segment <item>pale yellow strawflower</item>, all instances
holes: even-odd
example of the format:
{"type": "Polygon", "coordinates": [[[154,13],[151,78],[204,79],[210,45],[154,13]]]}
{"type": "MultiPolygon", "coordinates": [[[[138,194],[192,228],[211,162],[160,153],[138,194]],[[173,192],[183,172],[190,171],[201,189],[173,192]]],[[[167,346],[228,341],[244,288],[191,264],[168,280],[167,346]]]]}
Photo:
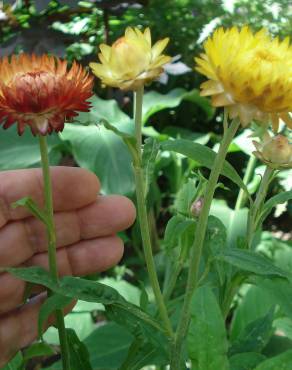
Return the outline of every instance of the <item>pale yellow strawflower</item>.
{"type": "Polygon", "coordinates": [[[264,137],[263,142],[261,143],[254,141],[253,142],[257,150],[252,153],[268,166],[272,168],[277,169],[292,168],[292,146],[286,137],[280,134],[273,137],[272,138],[267,132],[264,137]]]}
{"type": "Polygon", "coordinates": [[[143,34],[138,28],[133,28],[127,27],[124,37],[119,38],[112,46],[101,44],[99,58],[102,63],[90,63],[93,73],[100,78],[103,84],[110,86],[119,88],[123,90],[135,90],[158,77],[163,71],[162,66],[170,61],[171,57],[161,54],[170,40],[167,38],[160,40],[152,46],[150,29],[146,28],[143,34]]]}
{"type": "Polygon", "coordinates": [[[280,118],[286,123],[288,127],[292,128],[292,120],[289,114],[292,110],[292,47],[287,36],[281,43],[278,38],[272,39],[265,29],[253,34],[249,28],[246,26],[241,29],[235,27],[226,30],[219,28],[214,33],[204,44],[205,54],[201,54],[199,58],[195,58],[197,65],[196,70],[208,77],[210,79],[201,85],[203,96],[212,95],[212,104],[216,107],[225,106],[231,119],[238,116],[243,126],[248,125],[253,119],[265,124],[272,123],[273,129],[277,132],[280,118]]]}

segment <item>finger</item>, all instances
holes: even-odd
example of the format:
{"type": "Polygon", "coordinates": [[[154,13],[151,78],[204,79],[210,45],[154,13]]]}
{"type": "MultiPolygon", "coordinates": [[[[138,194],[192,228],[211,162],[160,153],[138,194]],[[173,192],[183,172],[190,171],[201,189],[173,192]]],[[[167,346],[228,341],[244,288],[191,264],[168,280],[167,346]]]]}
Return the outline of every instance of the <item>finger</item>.
{"type": "MultiPolygon", "coordinates": [[[[97,272],[102,272],[115,265],[119,262],[123,254],[123,243],[121,239],[115,236],[109,236],[101,238],[86,241],[82,241],[74,245],[65,248],[61,248],[57,250],[58,271],[61,276],[67,275],[82,276],[97,272]]],[[[25,282],[22,281],[7,273],[3,273],[0,277],[0,313],[6,312],[20,305],[23,300],[25,289],[25,282]]],[[[26,265],[37,265],[48,269],[48,257],[47,253],[41,253],[34,256],[26,265]]]]}
{"type": "MultiPolygon", "coordinates": [[[[55,216],[55,220],[57,240],[57,247],[62,247],[76,243],[82,240],[91,239],[114,234],[129,227],[134,222],[135,216],[135,209],[132,203],[128,198],[120,196],[100,196],[97,201],[88,206],[82,208],[78,210],[58,213],[55,216]]],[[[27,218],[24,220],[12,222],[0,229],[0,267],[15,266],[21,264],[30,258],[36,253],[42,252],[47,250],[47,239],[46,230],[43,224],[38,220],[34,218],[27,218]]]]}
{"type": "MultiPolygon", "coordinates": [[[[91,203],[95,200],[100,188],[98,179],[94,174],[82,168],[64,167],[51,167],[54,208],[57,211],[64,211],[79,208],[91,203]]],[[[43,188],[42,173],[40,169],[28,169],[24,170],[4,171],[0,173],[0,228],[9,221],[20,219],[30,216],[30,213],[23,207],[17,207],[14,211],[11,207],[12,203],[26,196],[30,196],[39,204],[43,204],[43,188]]]]}
{"type": "MultiPolygon", "coordinates": [[[[0,316],[0,368],[6,364],[19,350],[27,346],[37,338],[38,334],[38,317],[40,308],[46,297],[46,294],[40,294],[32,299],[29,303],[7,314],[0,316]]],[[[46,327],[53,324],[55,318],[51,317],[45,326],[46,327]]],[[[74,302],[64,310],[67,314],[74,306],[74,302]]]]}

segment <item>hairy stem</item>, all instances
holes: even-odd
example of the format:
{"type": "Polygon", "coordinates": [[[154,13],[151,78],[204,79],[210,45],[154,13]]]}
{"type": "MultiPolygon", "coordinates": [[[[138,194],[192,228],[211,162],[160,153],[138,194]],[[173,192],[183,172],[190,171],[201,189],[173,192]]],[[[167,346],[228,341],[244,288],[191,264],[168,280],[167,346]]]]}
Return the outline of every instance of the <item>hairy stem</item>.
{"type": "Polygon", "coordinates": [[[157,275],[153,256],[147,212],[144,175],[142,167],[142,116],[143,94],[143,86],[135,92],[134,114],[136,143],[137,157],[133,164],[134,166],[134,171],[136,187],[136,191],[138,215],[143,246],[146,264],[150,281],[155,297],[161,319],[164,324],[166,330],[171,338],[173,335],[172,327],[169,319],[167,310],[161,291],[157,275]]]}
{"type": "MultiPolygon", "coordinates": [[[[49,268],[51,276],[54,281],[58,283],[58,275],[56,255],[56,236],[53,211],[52,189],[48,153],[46,137],[39,135],[39,142],[41,157],[42,168],[44,188],[45,208],[48,223],[47,226],[48,250],[49,264],[49,268]]],[[[64,320],[64,316],[62,310],[56,310],[55,313],[56,321],[58,329],[60,342],[62,358],[63,370],[70,370],[69,350],[68,345],[64,320]]],[[[48,291],[48,295],[52,295],[50,291],[48,291]]]]}
{"type": "Polygon", "coordinates": [[[249,215],[247,235],[248,237],[248,248],[251,248],[254,235],[254,234],[256,230],[260,225],[257,224],[257,219],[260,212],[264,203],[268,190],[269,185],[274,172],[274,169],[270,168],[271,167],[266,166],[266,168],[260,184],[260,186],[257,192],[256,198],[254,203],[250,211],[249,215]]]}
{"type": "Polygon", "coordinates": [[[205,237],[209,213],[219,176],[221,172],[228,149],[229,146],[239,126],[239,121],[234,120],[229,127],[224,130],[224,135],[211,172],[204,196],[204,203],[200,215],[196,229],[195,239],[191,250],[190,263],[186,291],[182,310],[175,338],[175,342],[172,352],[170,367],[171,370],[181,370],[181,358],[182,346],[187,333],[190,320],[191,310],[191,303],[192,297],[198,282],[198,271],[205,237]]]}
{"type": "MultiPolygon", "coordinates": [[[[251,155],[248,162],[243,180],[244,184],[247,185],[248,185],[254,172],[254,168],[256,164],[257,158],[253,155],[251,155]]],[[[241,209],[244,205],[246,201],[246,194],[245,192],[241,187],[236,201],[235,207],[235,211],[241,209]]]]}

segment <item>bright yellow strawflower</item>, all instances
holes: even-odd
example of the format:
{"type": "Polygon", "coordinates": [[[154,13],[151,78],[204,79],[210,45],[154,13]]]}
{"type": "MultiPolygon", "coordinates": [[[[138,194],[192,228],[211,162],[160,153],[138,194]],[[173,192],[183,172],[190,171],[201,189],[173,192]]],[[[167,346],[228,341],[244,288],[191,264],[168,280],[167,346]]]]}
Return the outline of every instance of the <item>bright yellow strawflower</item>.
{"type": "Polygon", "coordinates": [[[272,39],[265,29],[253,34],[247,25],[240,29],[235,27],[226,30],[219,28],[214,33],[204,44],[205,54],[201,54],[199,58],[195,58],[197,65],[196,70],[208,77],[210,79],[201,85],[203,96],[212,95],[212,104],[217,107],[225,106],[231,119],[238,116],[243,126],[247,125],[254,119],[265,124],[272,123],[274,131],[278,130],[280,118],[292,129],[292,120],[289,114],[292,110],[292,47],[287,36],[281,43],[278,38],[272,39]]]}
{"type": "Polygon", "coordinates": [[[163,71],[162,66],[172,59],[168,56],[161,54],[169,42],[168,37],[157,42],[152,47],[150,29],[146,28],[143,34],[138,28],[134,28],[127,27],[124,37],[119,38],[111,47],[101,43],[99,58],[102,63],[90,63],[93,73],[106,85],[119,88],[123,90],[135,90],[146,83],[151,81],[159,76],[163,71]]]}

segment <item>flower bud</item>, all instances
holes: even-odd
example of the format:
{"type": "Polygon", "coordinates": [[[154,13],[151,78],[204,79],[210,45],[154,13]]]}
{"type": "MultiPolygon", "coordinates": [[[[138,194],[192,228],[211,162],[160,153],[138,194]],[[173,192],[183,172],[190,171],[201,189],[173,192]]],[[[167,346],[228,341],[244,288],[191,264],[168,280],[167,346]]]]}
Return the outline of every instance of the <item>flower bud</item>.
{"type": "Polygon", "coordinates": [[[200,197],[192,203],[190,211],[191,211],[191,214],[195,217],[199,217],[200,214],[204,203],[204,198],[202,197],[200,197]]]}
{"type": "Polygon", "coordinates": [[[282,135],[278,135],[273,137],[272,138],[268,134],[262,144],[257,142],[253,142],[257,150],[253,153],[266,164],[270,167],[275,168],[292,168],[292,146],[286,137],[282,135]]]}

